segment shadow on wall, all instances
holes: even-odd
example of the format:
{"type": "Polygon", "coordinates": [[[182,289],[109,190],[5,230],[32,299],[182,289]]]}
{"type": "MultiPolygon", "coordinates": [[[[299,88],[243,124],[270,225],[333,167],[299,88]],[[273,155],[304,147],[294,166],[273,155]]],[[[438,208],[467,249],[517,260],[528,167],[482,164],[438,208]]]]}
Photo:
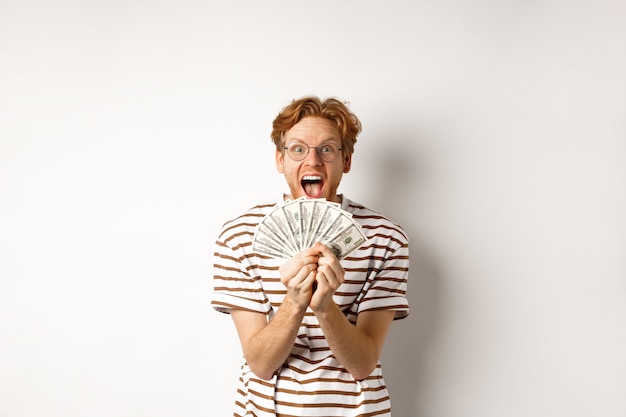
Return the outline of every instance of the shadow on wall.
{"type": "Polygon", "coordinates": [[[374,152],[375,163],[371,165],[380,167],[372,175],[377,178],[366,178],[373,194],[368,200],[372,202],[370,206],[402,226],[409,237],[411,259],[408,290],[408,298],[411,309],[409,316],[392,324],[385,344],[381,360],[386,380],[392,401],[392,416],[397,417],[419,417],[423,408],[420,404],[426,400],[428,390],[426,377],[430,345],[438,327],[438,303],[440,292],[440,283],[437,264],[427,242],[420,240],[418,221],[421,202],[419,184],[424,182],[426,167],[422,164],[417,149],[419,142],[410,134],[395,135],[377,143],[385,144],[374,152]]]}

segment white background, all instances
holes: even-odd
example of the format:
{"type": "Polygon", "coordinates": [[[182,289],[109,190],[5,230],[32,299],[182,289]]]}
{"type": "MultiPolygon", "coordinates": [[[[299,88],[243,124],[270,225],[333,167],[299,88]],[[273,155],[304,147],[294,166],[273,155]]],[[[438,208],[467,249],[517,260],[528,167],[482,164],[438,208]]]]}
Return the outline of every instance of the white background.
{"type": "Polygon", "coordinates": [[[230,318],[210,309],[213,242],[222,223],[248,207],[284,191],[283,178],[275,171],[270,133],[272,119],[288,101],[308,93],[346,99],[365,125],[356,147],[353,171],[345,177],[340,191],[401,223],[410,236],[412,251],[409,297],[413,309],[408,319],[394,323],[382,358],[396,417],[623,417],[626,413],[626,4],[622,1],[479,0],[367,1],[68,1],[0,0],[0,417],[186,417],[230,415],[241,351],[230,318]]]}

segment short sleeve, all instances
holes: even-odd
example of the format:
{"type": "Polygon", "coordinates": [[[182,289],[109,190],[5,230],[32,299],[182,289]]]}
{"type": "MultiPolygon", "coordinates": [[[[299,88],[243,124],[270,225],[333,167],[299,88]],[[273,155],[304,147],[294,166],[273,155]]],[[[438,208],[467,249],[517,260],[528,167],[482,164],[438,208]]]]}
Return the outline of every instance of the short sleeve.
{"type": "Polygon", "coordinates": [[[407,290],[409,266],[409,249],[408,240],[403,240],[397,247],[383,262],[360,302],[357,313],[368,310],[395,310],[395,319],[401,319],[407,317],[410,311],[407,296],[407,290]]]}
{"type": "Polygon", "coordinates": [[[250,275],[249,261],[250,257],[246,251],[250,244],[245,239],[241,240],[231,228],[229,233],[223,232],[214,244],[213,289],[211,304],[215,310],[224,313],[229,313],[233,309],[242,309],[262,313],[268,315],[272,313],[271,305],[263,290],[261,279],[250,275]]]}

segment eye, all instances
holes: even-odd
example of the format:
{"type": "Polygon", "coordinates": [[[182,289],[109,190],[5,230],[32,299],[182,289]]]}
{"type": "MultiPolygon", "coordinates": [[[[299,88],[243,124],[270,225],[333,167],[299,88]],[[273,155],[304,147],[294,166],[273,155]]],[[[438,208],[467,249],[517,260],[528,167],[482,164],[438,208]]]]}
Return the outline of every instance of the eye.
{"type": "Polygon", "coordinates": [[[295,154],[301,154],[306,152],[306,151],[305,147],[299,144],[292,144],[289,151],[295,154]]]}
{"type": "Polygon", "coordinates": [[[335,147],[331,145],[323,145],[320,149],[321,153],[326,154],[332,154],[336,152],[335,147]]]}

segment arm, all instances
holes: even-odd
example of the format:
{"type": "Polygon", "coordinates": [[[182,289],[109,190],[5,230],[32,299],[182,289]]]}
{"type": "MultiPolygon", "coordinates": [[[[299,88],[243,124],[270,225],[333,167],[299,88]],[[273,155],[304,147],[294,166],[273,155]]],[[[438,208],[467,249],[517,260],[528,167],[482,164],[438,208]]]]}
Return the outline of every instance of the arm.
{"type": "Polygon", "coordinates": [[[316,313],[330,347],[338,361],[349,371],[355,380],[362,380],[369,376],[376,367],[381,354],[386,335],[395,314],[394,310],[375,310],[362,312],[358,315],[356,326],[351,324],[340,310],[336,304],[324,312],[316,313]]]}
{"type": "Polygon", "coordinates": [[[265,314],[243,310],[232,310],[231,315],[238,333],[244,356],[253,373],[263,379],[270,379],[274,373],[285,361],[291,350],[305,311],[292,305],[292,303],[286,298],[278,311],[271,321],[267,323],[265,314]]]}
{"type": "Polygon", "coordinates": [[[395,310],[374,310],[362,312],[358,316],[356,325],[350,323],[338,306],[332,301],[332,296],[344,279],[344,271],[339,262],[329,249],[323,245],[317,246],[321,254],[316,279],[318,286],[311,300],[311,306],[318,320],[331,349],[336,358],[351,374],[357,380],[361,380],[370,375],[377,365],[389,327],[395,315],[395,310]]]}
{"type": "Polygon", "coordinates": [[[281,280],[287,289],[287,293],[281,305],[276,314],[268,324],[265,314],[244,310],[232,310],[231,315],[236,327],[244,355],[251,370],[259,377],[263,379],[270,379],[276,370],[284,363],[292,349],[295,339],[311,297],[318,257],[316,251],[308,250],[300,253],[288,261],[280,268],[281,280]]]}

